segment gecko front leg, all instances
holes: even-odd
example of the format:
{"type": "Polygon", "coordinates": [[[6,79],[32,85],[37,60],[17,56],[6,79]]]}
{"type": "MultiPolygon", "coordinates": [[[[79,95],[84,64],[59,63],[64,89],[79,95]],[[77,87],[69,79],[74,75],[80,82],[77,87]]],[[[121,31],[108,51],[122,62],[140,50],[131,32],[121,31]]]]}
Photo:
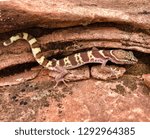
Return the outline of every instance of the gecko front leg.
{"type": "Polygon", "coordinates": [[[107,62],[109,61],[107,60],[103,60],[101,67],[102,68],[104,68],[105,67],[107,62]]]}
{"type": "Polygon", "coordinates": [[[54,69],[54,71],[58,72],[58,74],[55,78],[56,83],[54,87],[55,88],[58,86],[59,82],[63,82],[68,88],[68,85],[65,81],[64,77],[69,73],[69,71],[63,67],[59,66],[56,66],[54,69]]]}

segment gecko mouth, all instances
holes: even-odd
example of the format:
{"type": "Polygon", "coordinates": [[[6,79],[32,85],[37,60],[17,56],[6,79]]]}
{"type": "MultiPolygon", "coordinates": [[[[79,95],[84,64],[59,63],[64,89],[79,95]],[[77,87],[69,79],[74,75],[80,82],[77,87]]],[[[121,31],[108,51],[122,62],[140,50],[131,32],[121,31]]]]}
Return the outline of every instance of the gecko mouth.
{"type": "Polygon", "coordinates": [[[131,60],[134,64],[138,62],[138,59],[135,57],[132,59],[131,60]]]}

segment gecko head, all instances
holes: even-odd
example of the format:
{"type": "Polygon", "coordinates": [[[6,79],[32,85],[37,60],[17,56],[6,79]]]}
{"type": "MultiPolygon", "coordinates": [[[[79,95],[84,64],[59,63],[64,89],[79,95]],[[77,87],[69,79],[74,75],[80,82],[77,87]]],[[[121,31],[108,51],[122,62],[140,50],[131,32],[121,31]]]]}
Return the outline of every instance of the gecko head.
{"type": "Polygon", "coordinates": [[[112,50],[111,55],[112,53],[112,55],[115,60],[114,62],[118,64],[134,64],[138,62],[138,59],[134,56],[133,52],[129,51],[121,50],[112,50]]]}

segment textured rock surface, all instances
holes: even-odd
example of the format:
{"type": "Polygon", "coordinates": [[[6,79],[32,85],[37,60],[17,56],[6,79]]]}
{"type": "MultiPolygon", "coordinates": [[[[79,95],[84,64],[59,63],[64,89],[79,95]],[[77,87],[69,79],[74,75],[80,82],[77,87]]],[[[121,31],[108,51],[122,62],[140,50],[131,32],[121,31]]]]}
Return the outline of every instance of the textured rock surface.
{"type": "Polygon", "coordinates": [[[150,8],[149,4],[149,0],[145,0],[145,1],[141,3],[141,1],[125,0],[118,1],[114,0],[110,3],[107,1],[99,0],[101,1],[93,0],[87,1],[83,0],[79,1],[57,0],[59,1],[53,0],[44,1],[42,0],[9,0],[5,2],[1,2],[1,12],[0,10],[1,19],[0,26],[2,26],[0,32],[3,32],[11,30],[18,28],[30,27],[35,26],[54,28],[59,27],[64,27],[78,25],[86,25],[97,22],[110,22],[110,21],[118,23],[125,23],[133,25],[140,28],[145,28],[150,29],[149,9],[150,8]],[[6,23],[7,20],[7,25],[6,23]]]}
{"type": "Polygon", "coordinates": [[[98,65],[99,66],[92,66],[91,71],[91,76],[96,79],[106,80],[117,79],[120,77],[124,76],[123,75],[126,71],[126,69],[122,67],[112,66],[108,66],[102,67],[98,65]]]}
{"type": "MultiPolygon", "coordinates": [[[[149,0],[111,0],[75,0],[49,0],[45,1],[41,0],[8,0],[4,2],[0,1],[0,88],[0,121],[150,121],[150,90],[149,86],[150,60],[150,5],[149,0]],[[93,71],[93,64],[71,71],[72,73],[65,78],[72,81],[68,83],[69,87],[61,84],[56,88],[53,88],[55,84],[53,77],[57,74],[44,69],[36,63],[29,46],[25,41],[19,41],[5,48],[2,43],[12,35],[23,31],[28,32],[37,38],[41,45],[43,54],[50,58],[59,58],[77,51],[81,51],[95,47],[108,49],[117,48],[132,50],[139,61],[136,65],[124,65],[117,67],[121,72],[118,79],[105,81],[93,79],[93,77],[97,78],[101,77],[106,78],[111,78],[109,73],[104,73],[97,64],[93,71]],[[124,75],[121,74],[127,69],[124,75]]],[[[108,65],[113,68],[111,61],[108,65]]]]}
{"type": "MultiPolygon", "coordinates": [[[[92,26],[84,27],[79,27],[68,29],[61,30],[51,33],[53,34],[46,35],[40,38],[39,39],[41,43],[58,42],[65,42],[76,41],[75,46],[81,47],[84,48],[90,48],[94,46],[96,47],[115,48],[121,48],[126,49],[135,50],[147,53],[150,53],[150,36],[144,33],[140,32],[134,32],[131,28],[130,31],[130,32],[124,30],[123,26],[111,27],[107,26],[107,27],[102,27],[102,25],[90,25],[92,26]]],[[[127,26],[126,25],[126,29],[129,29],[127,26]]],[[[104,25],[106,26],[108,24],[104,25]]]]}
{"type": "Polygon", "coordinates": [[[54,85],[46,75],[45,78],[43,73],[36,80],[24,83],[17,86],[11,87],[0,87],[0,109],[1,113],[0,118],[1,121],[150,121],[150,102],[149,89],[143,85],[141,80],[134,76],[128,75],[121,78],[117,80],[112,81],[108,81],[88,80],[70,83],[68,88],[61,86],[57,89],[53,89],[52,86],[54,85]]]}
{"type": "MultiPolygon", "coordinates": [[[[124,79],[120,81],[120,80],[116,82],[109,82],[105,83],[101,81],[93,82],[92,80],[79,83],[76,84],[73,89],[72,95],[68,95],[64,98],[57,102],[53,100],[49,99],[47,101],[52,104],[51,105],[38,111],[37,117],[36,121],[150,121],[150,115],[149,111],[150,107],[149,102],[149,94],[148,90],[143,91],[143,87],[141,91],[141,87],[140,85],[139,87],[137,83],[134,84],[130,82],[128,82],[128,77],[124,77],[124,79]],[[144,93],[139,93],[142,91],[144,93]]],[[[131,81],[135,80],[134,76],[133,78],[129,77],[131,81]]]]}
{"type": "Polygon", "coordinates": [[[143,78],[146,85],[150,88],[150,74],[145,74],[141,77],[143,78]]]}

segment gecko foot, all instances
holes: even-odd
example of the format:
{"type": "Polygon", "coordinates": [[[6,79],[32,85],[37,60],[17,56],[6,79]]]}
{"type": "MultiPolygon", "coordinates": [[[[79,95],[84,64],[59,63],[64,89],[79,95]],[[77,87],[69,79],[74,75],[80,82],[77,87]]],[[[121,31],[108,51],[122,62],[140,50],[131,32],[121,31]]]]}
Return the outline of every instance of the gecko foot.
{"type": "Polygon", "coordinates": [[[54,87],[55,88],[58,86],[59,82],[63,82],[68,88],[69,86],[65,81],[64,77],[69,73],[71,73],[69,71],[62,67],[58,66],[56,68],[55,66],[55,71],[59,73],[58,74],[55,78],[56,83],[54,87]]]}
{"type": "Polygon", "coordinates": [[[64,79],[65,78],[57,79],[59,78],[55,78],[56,83],[54,87],[55,89],[57,87],[60,82],[63,82],[68,88],[69,86],[64,79]]]}

